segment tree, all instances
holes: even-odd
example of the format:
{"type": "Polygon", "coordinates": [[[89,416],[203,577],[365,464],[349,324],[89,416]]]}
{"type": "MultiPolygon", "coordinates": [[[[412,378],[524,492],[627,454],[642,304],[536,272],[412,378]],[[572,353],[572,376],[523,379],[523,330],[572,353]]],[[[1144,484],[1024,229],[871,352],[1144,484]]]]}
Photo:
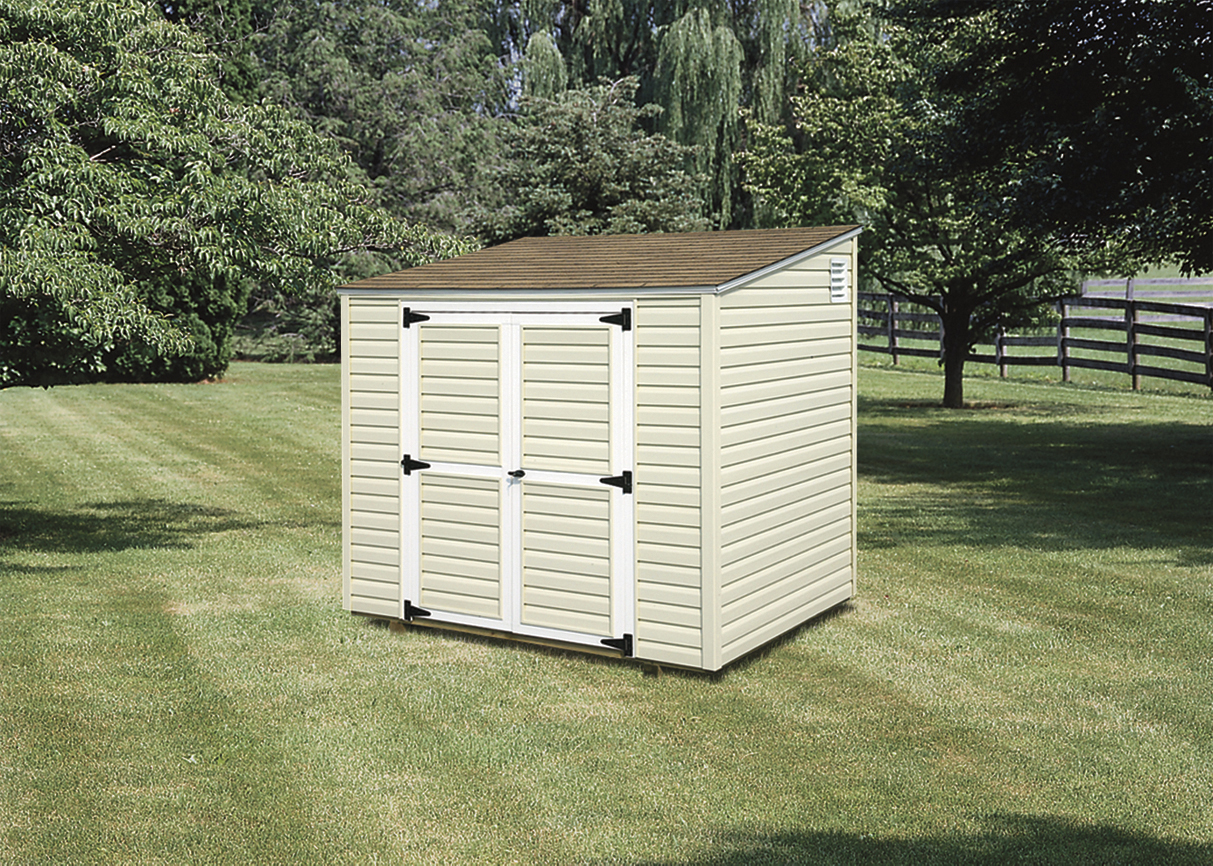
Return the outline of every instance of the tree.
{"type": "Polygon", "coordinates": [[[505,200],[503,207],[478,208],[473,222],[481,236],[496,243],[527,235],[628,233],[701,230],[707,227],[696,191],[696,179],[681,168],[690,151],[661,135],[640,130],[639,120],[660,110],[652,105],[639,109],[634,106],[635,78],[566,92],[553,99],[524,99],[518,121],[506,132],[507,152],[496,179],[505,200]]]}
{"type": "MultiPolygon", "coordinates": [[[[394,219],[367,205],[364,194],[345,179],[347,162],[336,147],[278,109],[232,103],[218,87],[216,65],[201,38],[135,0],[91,0],[47,4],[24,0],[0,0],[0,233],[0,385],[48,385],[98,377],[115,352],[132,345],[157,368],[191,342],[183,329],[147,302],[157,292],[191,282],[227,293],[217,304],[238,311],[246,281],[294,290],[334,284],[333,264],[343,256],[369,250],[390,250],[416,263],[464,249],[458,241],[394,219]]],[[[221,346],[192,377],[218,375],[227,363],[221,346]]],[[[206,336],[222,344],[225,334],[212,329],[206,336]]]]}
{"type": "Polygon", "coordinates": [[[987,171],[1013,193],[1011,218],[1017,226],[1043,227],[1076,248],[1116,242],[1141,263],[1178,260],[1187,273],[1213,271],[1213,0],[925,0],[901,5],[896,14],[931,38],[983,20],[988,23],[967,53],[950,59],[938,72],[936,87],[962,100],[948,152],[957,171],[987,171]]]}
{"type": "Polygon", "coordinates": [[[963,369],[971,348],[997,326],[1031,323],[1044,302],[1071,290],[1073,269],[1079,264],[1045,234],[1011,224],[991,174],[977,169],[958,173],[940,157],[953,134],[954,103],[930,88],[931,72],[942,58],[962,50],[972,32],[954,33],[948,42],[924,43],[904,27],[854,18],[835,21],[841,41],[805,68],[806,92],[793,100],[797,129],[796,142],[780,128],[765,127],[752,147],[747,163],[755,192],[779,212],[789,225],[859,221],[867,227],[861,249],[865,257],[861,271],[885,289],[937,311],[943,325],[944,406],[963,407],[963,369]]]}
{"type": "Polygon", "coordinates": [[[820,0],[688,0],[657,2],[652,0],[521,0],[494,5],[490,32],[500,56],[507,61],[523,60],[523,88],[528,88],[527,72],[537,69],[546,82],[530,92],[551,97],[555,55],[563,61],[568,88],[590,87],[602,79],[636,78],[636,104],[658,103],[664,111],[643,120],[648,127],[693,150],[686,168],[700,178],[698,194],[707,202],[707,216],[718,229],[755,224],[756,219],[734,155],[746,147],[748,117],[767,124],[787,121],[788,99],[798,85],[796,70],[820,35],[824,5],[820,0]]]}
{"type": "Polygon", "coordinates": [[[464,230],[458,217],[472,202],[493,193],[483,168],[494,163],[499,147],[497,135],[507,100],[506,69],[501,66],[482,27],[481,8],[472,0],[419,3],[408,0],[347,0],[343,2],[307,2],[288,0],[252,42],[260,76],[260,98],[288,108],[322,135],[336,138],[351,159],[356,172],[382,207],[399,216],[458,233],[464,230]]]}

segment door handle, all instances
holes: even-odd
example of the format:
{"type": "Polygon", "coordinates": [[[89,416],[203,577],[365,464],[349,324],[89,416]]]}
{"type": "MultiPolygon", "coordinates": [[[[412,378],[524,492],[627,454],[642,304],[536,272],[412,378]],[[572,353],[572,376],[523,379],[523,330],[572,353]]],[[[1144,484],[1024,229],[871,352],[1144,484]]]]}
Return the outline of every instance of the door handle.
{"type": "Polygon", "coordinates": [[[507,473],[510,477],[514,478],[519,479],[523,478],[526,474],[524,470],[518,469],[507,473]]]}

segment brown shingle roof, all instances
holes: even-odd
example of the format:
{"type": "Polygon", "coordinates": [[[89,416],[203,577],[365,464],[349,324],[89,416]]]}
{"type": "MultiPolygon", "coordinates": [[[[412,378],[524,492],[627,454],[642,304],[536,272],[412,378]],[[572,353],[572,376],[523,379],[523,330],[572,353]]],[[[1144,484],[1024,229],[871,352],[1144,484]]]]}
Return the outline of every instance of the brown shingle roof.
{"type": "Polygon", "coordinates": [[[509,290],[556,289],[717,287],[837,239],[859,228],[846,226],[671,234],[528,237],[455,258],[351,283],[348,288],[396,290],[428,289],[509,290]]]}

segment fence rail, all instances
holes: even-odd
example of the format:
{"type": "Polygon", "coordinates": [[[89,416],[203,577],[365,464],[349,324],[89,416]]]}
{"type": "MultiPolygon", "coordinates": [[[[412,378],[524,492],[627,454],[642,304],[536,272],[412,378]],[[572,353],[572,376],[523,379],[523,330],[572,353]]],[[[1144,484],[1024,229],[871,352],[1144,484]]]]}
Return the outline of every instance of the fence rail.
{"type": "MultiPolygon", "coordinates": [[[[1146,376],[1213,387],[1213,280],[1156,279],[1152,280],[1102,280],[1085,282],[1082,295],[1062,299],[1056,303],[1059,320],[1054,334],[1014,335],[999,329],[991,344],[982,344],[966,358],[970,362],[997,364],[1002,377],[1014,366],[1060,366],[1063,380],[1070,381],[1073,368],[1100,370],[1128,375],[1135,390],[1146,376]],[[1112,297],[1111,287],[1115,286],[1120,296],[1112,297]]],[[[941,357],[942,327],[937,313],[904,299],[882,293],[858,292],[859,349],[890,354],[895,365],[903,357],[941,357]]]]}

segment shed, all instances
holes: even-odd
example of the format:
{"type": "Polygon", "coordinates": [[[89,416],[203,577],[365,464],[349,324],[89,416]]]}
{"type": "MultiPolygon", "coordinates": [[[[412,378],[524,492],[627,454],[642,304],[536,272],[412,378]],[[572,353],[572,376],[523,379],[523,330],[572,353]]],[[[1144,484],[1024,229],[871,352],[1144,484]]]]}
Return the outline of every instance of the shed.
{"type": "Polygon", "coordinates": [[[856,226],[678,234],[526,238],[460,257],[353,283],[339,290],[342,316],[344,607],[354,613],[596,649],[657,663],[714,671],[853,596],[855,590],[856,424],[856,226]]]}

